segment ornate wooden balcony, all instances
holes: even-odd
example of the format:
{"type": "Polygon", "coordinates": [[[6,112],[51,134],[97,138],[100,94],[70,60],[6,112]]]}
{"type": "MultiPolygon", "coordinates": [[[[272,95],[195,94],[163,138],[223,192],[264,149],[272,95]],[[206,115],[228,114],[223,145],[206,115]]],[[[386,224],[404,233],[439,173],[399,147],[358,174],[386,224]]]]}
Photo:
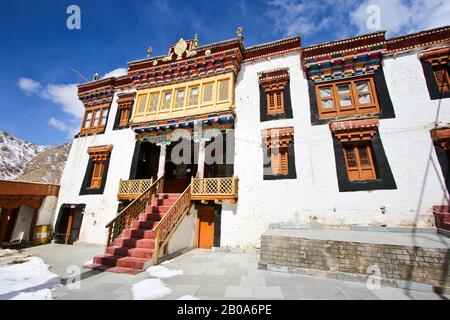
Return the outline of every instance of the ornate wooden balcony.
{"type": "Polygon", "coordinates": [[[191,200],[200,200],[203,202],[210,200],[214,200],[216,203],[220,203],[224,200],[231,200],[234,204],[238,197],[238,177],[226,177],[224,178],[193,178],[191,185],[191,200]]]}
{"type": "Polygon", "coordinates": [[[153,178],[151,179],[128,180],[120,180],[119,185],[118,196],[118,200],[121,201],[133,200],[137,198],[151,186],[153,182],[153,178]]]}

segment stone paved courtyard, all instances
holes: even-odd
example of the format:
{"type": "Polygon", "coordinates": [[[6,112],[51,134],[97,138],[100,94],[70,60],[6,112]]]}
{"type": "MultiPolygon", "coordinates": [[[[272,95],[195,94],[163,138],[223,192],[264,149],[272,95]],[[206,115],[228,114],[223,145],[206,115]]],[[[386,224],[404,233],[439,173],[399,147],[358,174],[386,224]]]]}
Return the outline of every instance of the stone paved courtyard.
{"type": "MultiPolygon", "coordinates": [[[[376,300],[381,299],[447,299],[450,297],[438,295],[430,292],[411,291],[386,287],[379,289],[369,290],[364,283],[351,282],[300,275],[258,270],[259,252],[255,250],[225,252],[221,250],[208,250],[196,249],[162,264],[172,270],[182,270],[183,274],[161,280],[173,291],[161,299],[177,299],[186,295],[202,299],[342,299],[376,300]]],[[[134,276],[82,269],[82,278],[79,289],[70,289],[66,286],[61,286],[55,290],[56,299],[79,299],[83,300],[96,299],[133,299],[132,290],[132,285],[143,280],[152,278],[146,271],[134,276]]],[[[103,246],[86,246],[82,245],[66,246],[53,244],[26,249],[27,253],[39,256],[52,266],[50,270],[64,277],[68,277],[67,268],[71,266],[80,266],[91,260],[93,255],[102,252],[103,246]]]]}

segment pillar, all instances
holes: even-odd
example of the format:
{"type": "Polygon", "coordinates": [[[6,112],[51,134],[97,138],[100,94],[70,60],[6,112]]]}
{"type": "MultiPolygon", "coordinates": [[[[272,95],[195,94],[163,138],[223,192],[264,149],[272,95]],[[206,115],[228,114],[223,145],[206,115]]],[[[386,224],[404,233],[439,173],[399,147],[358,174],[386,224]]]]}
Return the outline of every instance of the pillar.
{"type": "Polygon", "coordinates": [[[162,177],[163,176],[165,172],[166,154],[167,145],[165,144],[161,144],[160,147],[160,151],[158,169],[158,178],[162,177]]]}
{"type": "Polygon", "coordinates": [[[199,178],[204,178],[205,160],[205,159],[206,139],[200,139],[199,144],[198,166],[198,168],[197,173],[199,178]]]}

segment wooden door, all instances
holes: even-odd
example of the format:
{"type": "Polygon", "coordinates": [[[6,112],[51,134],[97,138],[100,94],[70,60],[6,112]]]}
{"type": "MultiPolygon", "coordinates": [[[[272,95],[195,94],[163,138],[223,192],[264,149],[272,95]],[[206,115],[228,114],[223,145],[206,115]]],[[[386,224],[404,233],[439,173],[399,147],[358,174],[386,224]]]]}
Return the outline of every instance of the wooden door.
{"type": "Polygon", "coordinates": [[[199,248],[209,249],[213,247],[214,243],[214,207],[209,207],[205,206],[198,208],[197,225],[197,243],[199,248]]]}
{"type": "Polygon", "coordinates": [[[70,239],[72,231],[73,217],[73,209],[69,209],[68,221],[66,231],[65,239],[65,243],[66,245],[69,244],[70,239]]]}

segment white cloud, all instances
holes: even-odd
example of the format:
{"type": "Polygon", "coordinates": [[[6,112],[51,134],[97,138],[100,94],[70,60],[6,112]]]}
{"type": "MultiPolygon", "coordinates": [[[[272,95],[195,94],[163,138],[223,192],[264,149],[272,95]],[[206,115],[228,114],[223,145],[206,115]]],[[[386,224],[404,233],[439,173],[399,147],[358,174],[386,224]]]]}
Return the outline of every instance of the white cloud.
{"type": "Polygon", "coordinates": [[[367,23],[369,16],[367,12],[368,6],[375,5],[380,8],[381,18],[381,29],[386,30],[388,37],[416,32],[450,24],[450,1],[446,0],[364,0],[363,2],[355,0],[334,0],[317,2],[316,0],[271,0],[268,5],[267,15],[273,20],[275,30],[286,36],[299,34],[305,38],[314,35],[325,34],[336,40],[342,38],[375,31],[368,28],[367,23]]]}
{"type": "Polygon", "coordinates": [[[118,68],[106,73],[102,78],[103,79],[111,77],[119,77],[127,74],[128,71],[127,68],[118,68]]]}
{"type": "Polygon", "coordinates": [[[273,20],[276,30],[283,33],[285,36],[298,35],[307,36],[321,32],[331,27],[334,33],[342,33],[348,26],[346,16],[348,16],[348,9],[354,6],[356,0],[324,1],[319,3],[315,0],[273,0],[269,2],[267,14],[273,20]]]}
{"type": "Polygon", "coordinates": [[[74,84],[49,84],[41,93],[42,97],[55,103],[59,105],[64,112],[68,113],[73,116],[77,119],[82,119],[84,112],[84,108],[82,102],[78,99],[77,92],[77,86],[74,84]]]}
{"type": "Polygon", "coordinates": [[[351,21],[358,29],[358,33],[364,33],[374,31],[367,28],[367,14],[366,10],[369,5],[375,5],[380,8],[381,20],[381,29],[387,30],[388,36],[401,35],[447,25],[450,23],[450,2],[447,0],[366,0],[353,11],[350,13],[351,21]]]}
{"type": "Polygon", "coordinates": [[[21,77],[18,82],[18,85],[20,89],[24,91],[27,95],[32,95],[30,94],[36,93],[40,90],[41,86],[40,82],[34,80],[29,78],[21,77]]]}
{"type": "Polygon", "coordinates": [[[67,133],[68,137],[73,137],[79,130],[79,124],[78,120],[69,120],[70,123],[64,122],[53,117],[48,120],[48,124],[53,127],[62,132],[63,132],[67,133]]]}

